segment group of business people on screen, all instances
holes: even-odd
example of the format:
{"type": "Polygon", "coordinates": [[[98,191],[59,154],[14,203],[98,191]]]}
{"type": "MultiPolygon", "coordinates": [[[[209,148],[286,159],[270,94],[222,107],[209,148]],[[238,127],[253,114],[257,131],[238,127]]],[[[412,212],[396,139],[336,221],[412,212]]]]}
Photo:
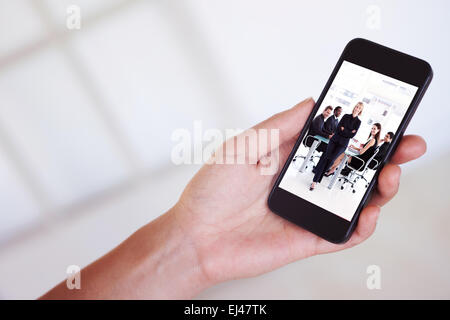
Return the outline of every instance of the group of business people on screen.
{"type": "MultiPolygon", "coordinates": [[[[342,110],[340,106],[335,107],[327,106],[324,111],[313,120],[308,133],[306,137],[320,136],[324,138],[329,139],[328,143],[320,143],[316,150],[322,153],[319,161],[313,171],[314,175],[313,180],[310,186],[310,191],[314,190],[316,184],[322,181],[323,176],[329,176],[333,175],[345,155],[344,153],[348,146],[351,139],[357,134],[361,124],[360,116],[364,108],[363,102],[358,102],[353,108],[352,113],[343,115],[339,121],[342,110]]],[[[380,140],[382,128],[381,123],[374,123],[372,127],[366,142],[362,143],[357,142],[357,145],[351,145],[351,149],[355,151],[359,155],[356,157],[349,157],[347,165],[341,172],[342,175],[347,175],[352,170],[349,166],[356,168],[360,167],[374,156],[376,150],[378,149],[375,159],[379,164],[385,155],[394,136],[394,132],[387,132],[384,137],[380,140]]],[[[368,163],[369,168],[374,169],[376,163],[368,163]]],[[[313,144],[310,140],[304,143],[309,147],[313,144]]]]}

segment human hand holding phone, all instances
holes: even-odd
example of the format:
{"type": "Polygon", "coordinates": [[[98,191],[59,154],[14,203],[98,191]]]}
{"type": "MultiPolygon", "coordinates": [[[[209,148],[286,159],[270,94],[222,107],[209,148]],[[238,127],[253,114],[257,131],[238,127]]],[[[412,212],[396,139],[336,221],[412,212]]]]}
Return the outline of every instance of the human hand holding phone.
{"type": "MultiPolygon", "coordinates": [[[[273,270],[294,261],[318,254],[336,251],[351,247],[367,239],[374,230],[381,206],[388,202],[397,192],[400,178],[400,169],[398,165],[420,157],[425,152],[426,144],[420,136],[408,135],[403,137],[391,162],[384,167],[380,175],[377,189],[367,207],[363,210],[356,230],[348,242],[340,245],[331,243],[300,227],[272,213],[267,206],[267,198],[278,173],[273,176],[261,175],[259,168],[262,164],[208,165],[203,166],[186,187],[173,212],[179,225],[183,226],[190,244],[196,248],[199,262],[207,278],[214,283],[232,279],[254,276],[273,270]]],[[[285,162],[314,104],[311,98],[292,108],[277,114],[255,126],[254,129],[280,129],[280,144],[275,148],[279,150],[280,163],[285,162]]]]}
{"type": "MultiPolygon", "coordinates": [[[[261,175],[261,166],[268,165],[261,161],[256,164],[205,164],[192,179],[186,187],[178,202],[167,212],[141,228],[112,251],[82,270],[83,278],[90,280],[84,282],[83,290],[68,290],[65,280],[44,295],[41,299],[108,299],[191,298],[210,286],[227,280],[255,276],[275,269],[294,261],[314,255],[346,249],[360,243],[369,237],[374,230],[381,207],[397,193],[400,176],[399,164],[418,158],[426,151],[425,141],[419,136],[409,135],[403,137],[390,163],[385,166],[381,172],[377,189],[367,207],[362,211],[358,225],[350,240],[344,244],[333,244],[269,211],[266,200],[277,175],[261,175]],[[114,277],[114,286],[110,284],[114,277]]],[[[280,163],[286,160],[314,104],[311,98],[292,108],[277,114],[255,126],[255,128],[280,129],[280,141],[269,152],[279,152],[280,163]]]]}
{"type": "MultiPolygon", "coordinates": [[[[345,57],[351,60],[356,59],[366,66],[376,63],[373,68],[409,81],[418,88],[419,92],[405,116],[392,143],[397,147],[387,163],[377,169],[377,184],[371,183],[372,196],[357,212],[357,219],[347,223],[340,231],[352,230],[343,244],[333,243],[275,214],[269,209],[268,196],[274,194],[274,183],[280,179],[282,168],[274,175],[263,175],[260,170],[267,166],[267,159],[277,152],[280,164],[294,156],[293,147],[299,144],[305,123],[312,120],[314,101],[309,99],[254,126],[260,140],[258,129],[279,129],[279,141],[271,146],[271,150],[261,153],[256,164],[205,164],[186,186],[178,202],[164,214],[140,229],[109,253],[82,270],[84,279],[89,279],[81,290],[67,290],[65,280],[41,298],[47,299],[78,298],[98,299],[139,298],[190,298],[210,286],[223,281],[239,278],[255,276],[272,270],[294,261],[314,255],[336,251],[351,247],[367,239],[374,231],[381,206],[388,202],[397,192],[399,186],[400,170],[398,165],[420,157],[426,151],[426,144],[421,137],[413,135],[402,136],[415,108],[431,80],[431,67],[422,61],[358,39],[351,42],[352,50],[345,50],[331,78],[335,76],[345,57]],[[414,68],[401,69],[412,62],[414,68]],[[367,45],[371,49],[359,54],[367,45]],[[381,62],[377,60],[381,53],[384,58],[381,62]],[[396,63],[398,59],[407,63],[396,63]]],[[[322,220],[321,212],[309,212],[310,208],[294,207],[288,208],[298,215],[320,213],[317,218],[322,220]]],[[[359,128],[358,122],[345,115],[347,123],[359,128]]],[[[227,157],[238,157],[233,152],[228,150],[227,157]]],[[[331,240],[342,240],[340,234],[331,240]]],[[[331,85],[331,80],[324,91],[331,85]]]]}

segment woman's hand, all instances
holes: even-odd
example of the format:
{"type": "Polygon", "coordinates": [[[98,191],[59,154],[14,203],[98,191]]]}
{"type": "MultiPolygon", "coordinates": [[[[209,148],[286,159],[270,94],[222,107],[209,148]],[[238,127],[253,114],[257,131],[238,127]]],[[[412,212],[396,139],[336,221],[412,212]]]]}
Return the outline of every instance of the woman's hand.
{"type": "Polygon", "coordinates": [[[274,176],[261,175],[260,170],[263,164],[220,164],[204,165],[188,184],[174,210],[178,222],[197,254],[198,260],[206,278],[212,283],[216,283],[227,280],[258,275],[272,270],[294,261],[318,254],[336,251],[351,247],[367,239],[374,231],[381,206],[387,202],[397,193],[400,176],[400,169],[398,165],[420,157],[426,151],[426,144],[420,136],[404,136],[391,162],[385,166],[379,176],[378,187],[366,208],[362,211],[356,231],[347,243],[340,245],[330,243],[272,213],[267,206],[267,199],[274,182],[294,145],[299,134],[314,105],[314,100],[308,99],[292,108],[277,114],[255,126],[254,129],[280,129],[280,143],[271,152],[279,151],[280,159],[280,168],[274,176]]]}
{"type": "MultiPolygon", "coordinates": [[[[262,175],[261,171],[267,164],[263,159],[269,158],[269,152],[255,164],[205,164],[186,187],[178,203],[167,212],[137,231],[113,250],[81,271],[81,290],[68,290],[65,280],[44,295],[41,299],[114,299],[191,298],[208,287],[225,280],[254,276],[280,267],[291,262],[317,254],[336,251],[351,247],[367,239],[374,231],[380,208],[394,196],[398,189],[400,174],[399,164],[418,158],[425,152],[426,146],[424,140],[417,136],[404,136],[390,164],[386,165],[379,176],[378,188],[367,207],[362,211],[357,228],[348,242],[340,245],[330,243],[272,213],[267,206],[267,198],[281,167],[275,175],[262,175]]],[[[279,152],[280,165],[285,162],[314,104],[311,98],[292,108],[277,114],[254,127],[258,129],[280,129],[280,142],[272,147],[270,153],[279,152]]],[[[232,152],[226,156],[236,156],[232,152]]]]}

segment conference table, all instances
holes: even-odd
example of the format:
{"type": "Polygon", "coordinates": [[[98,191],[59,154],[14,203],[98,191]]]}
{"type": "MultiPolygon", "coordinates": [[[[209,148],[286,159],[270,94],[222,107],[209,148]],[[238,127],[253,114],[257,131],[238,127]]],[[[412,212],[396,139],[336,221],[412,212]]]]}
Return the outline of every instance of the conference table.
{"type": "Polygon", "coordinates": [[[358,151],[348,147],[347,148],[344,153],[344,156],[336,170],[328,186],[328,189],[332,189],[342,170],[345,166],[350,156],[357,156],[361,154],[358,151]]]}
{"type": "Polygon", "coordinates": [[[319,145],[321,144],[319,143],[324,143],[328,144],[329,143],[329,139],[323,137],[318,135],[314,135],[316,136],[310,136],[308,137],[312,137],[315,139],[310,148],[305,159],[299,169],[299,170],[302,174],[305,170],[308,162],[309,161],[319,145]]]}
{"type": "MultiPolygon", "coordinates": [[[[332,189],[342,170],[345,166],[350,156],[358,156],[359,152],[351,148],[347,147],[344,153],[344,156],[336,170],[328,186],[328,189],[332,189]]],[[[323,137],[318,135],[313,136],[314,140],[315,139],[309,150],[305,159],[299,169],[301,173],[305,172],[307,164],[320,144],[320,143],[324,143],[329,144],[329,139],[323,137]]]]}

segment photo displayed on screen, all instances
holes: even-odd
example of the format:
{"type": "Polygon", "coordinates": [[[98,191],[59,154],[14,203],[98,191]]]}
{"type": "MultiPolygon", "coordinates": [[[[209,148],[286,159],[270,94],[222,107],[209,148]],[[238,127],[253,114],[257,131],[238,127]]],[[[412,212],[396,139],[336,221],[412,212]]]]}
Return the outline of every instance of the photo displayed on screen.
{"type": "Polygon", "coordinates": [[[302,142],[279,185],[283,189],[347,220],[351,220],[371,181],[377,168],[384,158],[387,150],[403,118],[413,99],[418,88],[414,86],[346,61],[344,61],[337,74],[302,142]]]}

